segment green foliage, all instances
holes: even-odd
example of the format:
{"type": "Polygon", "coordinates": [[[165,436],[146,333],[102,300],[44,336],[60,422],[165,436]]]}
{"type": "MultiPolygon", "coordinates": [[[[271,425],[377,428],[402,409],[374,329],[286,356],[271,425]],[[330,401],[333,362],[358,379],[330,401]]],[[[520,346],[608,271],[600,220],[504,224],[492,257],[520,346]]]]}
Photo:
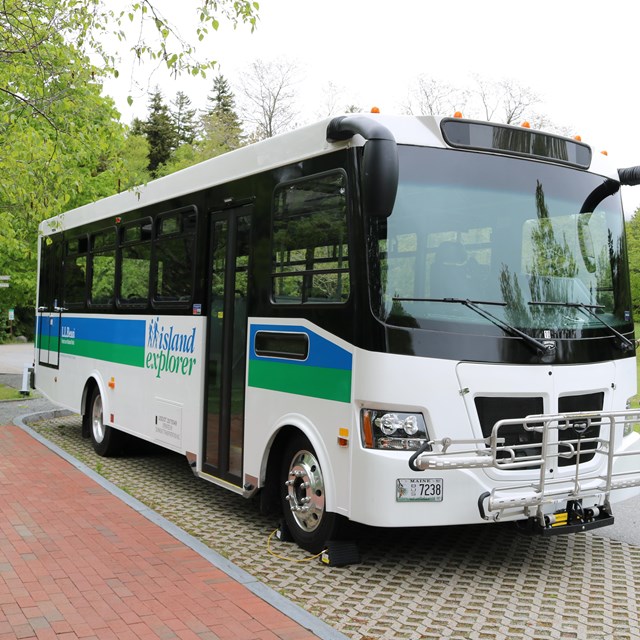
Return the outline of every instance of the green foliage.
{"type": "MultiPolygon", "coordinates": [[[[197,137],[195,133],[196,128],[192,115],[196,111],[189,110],[190,100],[183,94],[177,94],[173,115],[178,140],[181,144],[173,151],[163,164],[156,169],[155,174],[158,177],[169,174],[240,147],[245,143],[241,122],[235,110],[235,97],[228,82],[220,73],[214,80],[212,93],[208,97],[208,109],[201,118],[197,137]],[[185,135],[185,132],[193,131],[192,135],[185,135]]],[[[137,120],[132,125],[136,131],[143,131],[146,124],[137,120]]]]}
{"type": "Polygon", "coordinates": [[[196,146],[189,144],[183,144],[174,151],[166,163],[157,168],[156,175],[158,177],[165,176],[198,163],[207,158],[201,157],[196,146]]]}
{"type": "Polygon", "coordinates": [[[149,158],[148,169],[152,177],[156,177],[158,168],[167,162],[177,145],[178,137],[176,126],[168,107],[165,103],[160,89],[156,87],[155,91],[150,95],[149,106],[149,114],[147,120],[142,123],[141,129],[149,145],[149,158]]]}
{"type": "MultiPolygon", "coordinates": [[[[126,161],[128,142],[112,100],[103,96],[93,68],[74,45],[67,45],[60,34],[41,24],[36,14],[32,21],[36,33],[47,40],[39,43],[36,57],[34,51],[13,54],[11,64],[0,64],[0,171],[4,179],[0,182],[0,222],[4,231],[0,236],[0,273],[11,275],[11,287],[2,291],[0,309],[34,304],[38,224],[46,218],[126,188],[134,177],[139,178],[137,169],[130,171],[126,161]],[[51,74],[43,79],[44,70],[51,74]],[[9,92],[1,87],[12,87],[9,92]]],[[[16,30],[23,16],[19,11],[15,22],[7,26],[16,30]]]]}
{"type": "MultiPolygon", "coordinates": [[[[211,59],[199,59],[194,43],[202,42],[218,29],[221,18],[234,25],[248,24],[253,31],[257,22],[258,3],[252,0],[202,0],[196,10],[196,18],[190,31],[182,33],[163,16],[154,0],[130,0],[125,6],[116,8],[107,0],[5,0],[0,7],[0,65],[13,64],[15,58],[22,64],[29,64],[49,72],[36,77],[51,78],[55,76],[56,69],[42,52],[52,37],[60,38],[67,43],[73,43],[81,59],[90,54],[98,58],[105,73],[118,76],[119,57],[115,51],[122,49],[122,43],[128,42],[131,55],[141,62],[153,62],[167,67],[177,75],[183,74],[206,77],[207,71],[214,68],[216,62],[211,59]]],[[[9,83],[0,83],[0,90],[12,96],[18,104],[24,101],[24,96],[9,83]]],[[[30,104],[37,109],[42,106],[36,101],[30,104]]]]}
{"type": "MultiPolygon", "coordinates": [[[[10,307],[32,319],[35,299],[38,224],[44,219],[147,181],[150,152],[161,154],[152,160],[152,169],[165,164],[177,142],[150,145],[141,126],[134,126],[128,136],[111,99],[103,97],[100,81],[104,74],[118,75],[118,57],[109,49],[116,35],[116,50],[131,32],[137,35],[130,45],[135,59],[156,61],[178,74],[204,75],[216,63],[198,59],[193,43],[204,40],[225,19],[235,25],[245,23],[254,28],[257,18],[258,3],[248,0],[201,0],[192,34],[180,34],[160,13],[154,0],[130,0],[124,9],[116,8],[107,0],[4,0],[0,5],[0,215],[0,275],[11,275],[10,288],[0,290],[0,316],[10,307]],[[90,64],[89,53],[100,66],[90,64]]],[[[190,138],[186,124],[194,113],[182,112],[180,123],[183,141],[190,138]]],[[[167,127],[171,115],[159,108],[160,122],[153,122],[157,131],[167,127]]]]}
{"type": "Polygon", "coordinates": [[[632,299],[635,319],[640,317],[640,209],[637,209],[632,218],[626,222],[627,245],[630,273],[630,282],[632,299]]]}

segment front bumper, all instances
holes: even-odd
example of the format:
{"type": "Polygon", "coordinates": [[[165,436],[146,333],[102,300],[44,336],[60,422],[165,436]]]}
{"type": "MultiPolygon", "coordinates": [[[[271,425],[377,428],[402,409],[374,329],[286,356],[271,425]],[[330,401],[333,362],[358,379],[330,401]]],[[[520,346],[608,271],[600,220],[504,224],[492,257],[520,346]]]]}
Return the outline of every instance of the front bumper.
{"type": "Polygon", "coordinates": [[[626,425],[640,422],[640,411],[619,411],[615,412],[583,412],[528,416],[523,419],[501,420],[495,424],[488,439],[458,440],[445,439],[428,443],[424,446],[432,451],[418,451],[411,459],[409,465],[414,470],[486,469],[501,477],[494,488],[478,496],[478,510],[483,520],[530,519],[535,526],[543,531],[568,532],[612,524],[611,511],[612,493],[618,492],[626,498],[640,492],[640,434],[622,435],[626,425]],[[534,432],[539,442],[516,445],[506,445],[500,431],[519,425],[527,432],[534,432]],[[509,472],[526,472],[527,480],[508,482],[509,472]],[[592,427],[598,427],[598,437],[584,437],[583,433],[593,433],[592,427]]]}

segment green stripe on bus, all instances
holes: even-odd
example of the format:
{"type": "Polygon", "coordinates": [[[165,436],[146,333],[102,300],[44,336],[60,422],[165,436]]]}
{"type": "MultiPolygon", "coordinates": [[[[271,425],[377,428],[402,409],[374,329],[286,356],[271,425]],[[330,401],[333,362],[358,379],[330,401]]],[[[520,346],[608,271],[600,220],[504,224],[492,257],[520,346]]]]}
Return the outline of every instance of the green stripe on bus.
{"type": "Polygon", "coordinates": [[[324,368],[268,361],[260,361],[254,359],[250,361],[248,382],[249,386],[277,391],[342,402],[350,402],[351,396],[351,381],[352,375],[350,370],[324,368]]]}
{"type": "Polygon", "coordinates": [[[144,367],[144,363],[145,351],[144,346],[137,346],[123,345],[86,340],[74,339],[72,343],[62,338],[61,343],[61,353],[78,356],[82,356],[115,363],[140,367],[144,367]]]}
{"type": "Polygon", "coordinates": [[[58,351],[58,340],[57,336],[47,337],[43,338],[35,344],[37,347],[44,350],[54,351],[58,351]]]}

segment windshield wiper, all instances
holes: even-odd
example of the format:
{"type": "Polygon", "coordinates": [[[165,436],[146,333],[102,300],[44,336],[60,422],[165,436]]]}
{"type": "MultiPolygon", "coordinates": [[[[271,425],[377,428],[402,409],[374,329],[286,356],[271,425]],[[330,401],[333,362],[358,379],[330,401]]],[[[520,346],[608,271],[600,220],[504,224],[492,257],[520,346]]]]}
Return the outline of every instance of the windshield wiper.
{"type": "Polygon", "coordinates": [[[636,349],[636,343],[622,334],[596,314],[594,309],[603,309],[604,305],[588,305],[583,303],[573,302],[538,301],[530,301],[529,305],[552,306],[559,306],[569,308],[577,308],[590,317],[594,318],[607,328],[613,334],[621,341],[620,348],[626,351],[632,351],[636,349]]]}
{"type": "Polygon", "coordinates": [[[439,302],[460,304],[474,311],[507,333],[513,336],[520,337],[528,345],[534,348],[537,354],[542,356],[547,355],[552,355],[555,351],[555,343],[552,342],[544,343],[534,338],[494,315],[478,306],[479,304],[499,306],[507,306],[506,302],[486,301],[478,300],[474,301],[462,298],[414,298],[394,297],[392,301],[405,302],[439,302]]]}

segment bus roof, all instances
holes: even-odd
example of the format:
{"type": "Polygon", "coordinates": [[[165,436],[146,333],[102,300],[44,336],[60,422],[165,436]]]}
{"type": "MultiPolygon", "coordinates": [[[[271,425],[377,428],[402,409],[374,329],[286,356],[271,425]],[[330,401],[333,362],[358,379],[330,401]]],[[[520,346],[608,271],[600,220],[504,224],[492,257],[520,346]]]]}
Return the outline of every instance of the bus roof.
{"type": "MultiPolygon", "coordinates": [[[[356,135],[345,141],[327,142],[327,128],[333,117],[224,154],[126,191],[76,208],[44,221],[40,225],[40,232],[46,234],[70,228],[158,203],[285,165],[332,152],[341,148],[365,145],[366,141],[362,136],[356,135]]],[[[441,122],[446,118],[431,116],[396,116],[377,114],[359,114],[359,117],[370,118],[388,129],[396,140],[397,144],[449,148],[442,135],[441,122]]],[[[618,181],[617,171],[606,156],[598,153],[593,155],[589,171],[618,181]]]]}

